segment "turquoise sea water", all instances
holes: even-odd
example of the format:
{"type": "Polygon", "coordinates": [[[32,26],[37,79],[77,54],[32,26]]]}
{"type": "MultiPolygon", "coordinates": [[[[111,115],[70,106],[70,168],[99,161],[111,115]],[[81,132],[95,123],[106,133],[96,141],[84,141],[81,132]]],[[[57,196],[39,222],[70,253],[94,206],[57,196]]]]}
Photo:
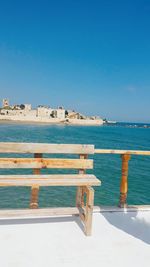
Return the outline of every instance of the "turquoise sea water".
{"type": "MultiPolygon", "coordinates": [[[[150,128],[146,128],[141,125],[137,125],[141,127],[135,127],[135,125],[124,124],[120,124],[112,126],[93,127],[65,126],[30,125],[0,124],[0,142],[33,142],[56,143],[92,144],[94,144],[96,148],[119,149],[150,150],[150,128]]],[[[95,204],[116,205],[118,204],[119,196],[119,191],[121,172],[121,157],[118,155],[94,155],[94,173],[102,182],[102,187],[95,187],[95,204]]],[[[129,181],[128,204],[150,204],[150,157],[144,156],[132,156],[129,165],[129,181]]],[[[39,200],[40,207],[63,206],[73,206],[75,203],[75,193],[76,191],[74,187],[53,187],[45,188],[46,187],[40,189],[39,200]]],[[[5,187],[7,188],[0,187],[0,208],[15,208],[28,207],[30,199],[30,188],[25,188],[19,187],[15,188],[5,187]]],[[[6,172],[6,170],[0,170],[0,174],[7,173],[7,174],[22,173],[22,170],[10,170],[6,172]]],[[[25,170],[25,172],[31,173],[31,170],[25,170]]],[[[53,170],[54,174],[59,170],[53,170]]],[[[52,172],[50,169],[48,173],[52,172]]],[[[60,171],[64,173],[66,171],[60,171]]]]}

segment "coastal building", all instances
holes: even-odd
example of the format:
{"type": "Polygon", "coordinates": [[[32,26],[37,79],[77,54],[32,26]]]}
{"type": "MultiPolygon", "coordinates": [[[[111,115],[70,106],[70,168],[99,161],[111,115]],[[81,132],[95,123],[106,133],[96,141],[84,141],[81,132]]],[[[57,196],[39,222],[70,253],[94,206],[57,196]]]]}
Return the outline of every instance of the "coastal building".
{"type": "Polygon", "coordinates": [[[29,110],[14,109],[15,110],[7,109],[3,109],[0,111],[0,115],[16,116],[29,116],[36,117],[37,111],[35,109],[28,111],[29,110]]]}
{"type": "Polygon", "coordinates": [[[53,115],[52,114],[53,109],[43,106],[39,106],[37,109],[37,116],[40,117],[44,117],[49,118],[53,115]]]}
{"type": "Polygon", "coordinates": [[[65,120],[65,109],[62,107],[58,107],[60,108],[56,109],[56,117],[61,120],[65,120]]]}
{"type": "Polygon", "coordinates": [[[7,120],[32,122],[53,123],[63,123],[77,125],[100,125],[104,124],[102,119],[95,116],[91,117],[86,116],[80,113],[73,110],[67,110],[62,107],[55,108],[51,108],[47,106],[39,106],[35,109],[32,109],[32,108],[31,104],[20,104],[10,105],[8,99],[3,99],[2,106],[2,108],[0,108],[0,120],[7,120]]]}
{"type": "Polygon", "coordinates": [[[77,112],[70,110],[68,112],[68,118],[73,119],[80,119],[80,114],[77,112]]]}
{"type": "Polygon", "coordinates": [[[33,110],[32,109],[32,108],[31,104],[25,104],[24,106],[24,110],[29,111],[33,110]]]}

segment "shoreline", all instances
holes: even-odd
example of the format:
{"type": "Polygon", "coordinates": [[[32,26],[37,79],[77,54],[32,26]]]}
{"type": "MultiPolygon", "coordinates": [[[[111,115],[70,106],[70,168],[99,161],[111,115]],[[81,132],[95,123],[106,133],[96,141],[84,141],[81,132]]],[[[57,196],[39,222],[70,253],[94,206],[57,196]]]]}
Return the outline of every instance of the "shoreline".
{"type": "Polygon", "coordinates": [[[62,123],[56,123],[58,124],[54,123],[41,122],[31,121],[26,121],[12,120],[0,120],[0,125],[3,124],[12,124],[16,125],[14,124],[19,125],[62,125],[62,123]]]}
{"type": "Polygon", "coordinates": [[[0,125],[7,125],[11,124],[18,125],[41,125],[45,126],[43,125],[49,126],[47,125],[53,126],[51,125],[62,126],[103,126],[103,124],[88,124],[84,123],[80,124],[82,123],[63,122],[59,121],[60,122],[55,122],[49,121],[51,122],[41,121],[37,121],[17,120],[1,119],[0,120],[0,125]]]}
{"type": "Polygon", "coordinates": [[[23,116],[19,115],[15,116],[5,115],[0,115],[0,123],[6,123],[6,124],[10,123],[25,124],[48,125],[73,125],[92,126],[99,126],[104,124],[102,123],[104,123],[102,119],[97,119],[93,120],[89,119],[73,119],[67,118],[63,119],[57,118],[52,118],[37,116],[38,117],[30,116],[23,116]]]}

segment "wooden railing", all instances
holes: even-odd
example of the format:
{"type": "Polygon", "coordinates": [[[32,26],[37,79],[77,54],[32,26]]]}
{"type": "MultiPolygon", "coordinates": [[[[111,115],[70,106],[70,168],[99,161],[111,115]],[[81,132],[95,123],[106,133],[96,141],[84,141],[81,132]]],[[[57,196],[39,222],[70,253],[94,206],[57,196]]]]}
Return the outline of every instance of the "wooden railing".
{"type": "Polygon", "coordinates": [[[131,155],[137,155],[146,156],[150,156],[150,151],[146,151],[132,150],[121,150],[103,149],[95,149],[95,154],[117,154],[121,155],[122,161],[122,173],[120,185],[120,192],[119,207],[125,207],[127,206],[127,202],[128,184],[128,165],[130,158],[131,160],[131,155]]]}
{"type": "MultiPolygon", "coordinates": [[[[120,185],[120,192],[119,207],[126,207],[127,203],[128,183],[128,168],[129,160],[131,159],[131,155],[150,156],[150,151],[128,150],[99,149],[94,149],[94,145],[85,145],[53,144],[19,143],[0,143],[0,153],[5,153],[5,154],[9,153],[34,154],[34,159],[25,158],[20,159],[0,158],[0,168],[29,168],[29,164],[33,171],[34,175],[40,175],[40,170],[44,168],[66,168],[80,169],[79,174],[85,175],[85,169],[89,169],[94,166],[89,166],[87,155],[102,154],[117,154],[121,155],[122,161],[122,173],[120,185]],[[80,160],[79,160],[82,165],[77,164],[77,159],[70,160],[68,158],[66,164],[64,159],[50,159],[42,158],[43,153],[52,154],[75,154],[80,155],[80,160]],[[88,165],[84,166],[82,161],[86,161],[88,165]],[[70,166],[66,166],[67,163],[70,166]]],[[[31,184],[32,188],[31,195],[30,208],[38,208],[38,202],[39,184],[40,182],[38,178],[38,183],[31,184]]],[[[78,193],[81,202],[83,202],[83,197],[84,193],[79,190],[78,193]],[[80,198],[82,194],[82,199],[80,198]]],[[[7,187],[9,182],[12,186],[11,181],[7,180],[7,187]]],[[[31,178],[28,183],[32,183],[31,178]]],[[[1,183],[0,185],[6,185],[1,183]]],[[[2,179],[0,182],[2,183],[2,179]]]]}

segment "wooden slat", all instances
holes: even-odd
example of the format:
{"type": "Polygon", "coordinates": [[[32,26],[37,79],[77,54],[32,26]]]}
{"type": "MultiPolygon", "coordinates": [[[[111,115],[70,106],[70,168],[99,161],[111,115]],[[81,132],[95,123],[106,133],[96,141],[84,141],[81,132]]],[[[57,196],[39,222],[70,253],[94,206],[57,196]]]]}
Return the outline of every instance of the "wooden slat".
{"type": "Polygon", "coordinates": [[[94,152],[95,150],[95,154],[122,154],[137,155],[150,156],[150,151],[146,151],[132,150],[121,150],[105,149],[95,149],[94,152]]]}
{"type": "Polygon", "coordinates": [[[94,186],[100,185],[100,181],[93,175],[84,175],[74,174],[72,175],[0,175],[0,186],[33,186],[31,185],[38,186],[81,186],[96,185],[94,186]]]}
{"type": "Polygon", "coordinates": [[[25,168],[34,169],[38,168],[39,169],[43,168],[44,169],[49,168],[53,168],[72,169],[80,169],[78,168],[87,169],[92,169],[93,167],[93,160],[77,159],[51,159],[35,158],[37,159],[29,158],[0,158],[0,169],[3,168],[25,168]]]}
{"type": "Polygon", "coordinates": [[[48,218],[51,216],[57,216],[70,215],[79,214],[79,209],[75,207],[74,208],[68,207],[64,208],[51,208],[33,209],[12,209],[0,210],[0,219],[22,219],[39,218],[48,218]]]}
{"type": "Polygon", "coordinates": [[[55,144],[37,143],[14,143],[6,142],[8,143],[2,142],[0,142],[0,153],[39,153],[66,154],[94,154],[94,145],[90,145],[74,144],[55,144]]]}

